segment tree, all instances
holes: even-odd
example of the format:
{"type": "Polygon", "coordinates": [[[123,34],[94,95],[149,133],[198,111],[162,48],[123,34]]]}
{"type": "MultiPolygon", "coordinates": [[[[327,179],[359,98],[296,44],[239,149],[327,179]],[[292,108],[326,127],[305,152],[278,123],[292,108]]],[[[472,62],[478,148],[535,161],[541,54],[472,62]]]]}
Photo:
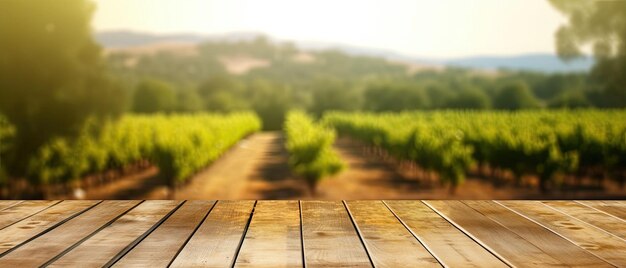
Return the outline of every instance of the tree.
{"type": "Polygon", "coordinates": [[[494,107],[498,109],[513,110],[535,108],[539,107],[538,101],[532,93],[527,84],[522,81],[518,81],[516,82],[512,82],[505,85],[496,96],[494,102],[494,107]]]}
{"type": "Polygon", "coordinates": [[[591,105],[590,101],[589,101],[582,91],[572,91],[571,92],[567,92],[555,97],[548,104],[550,108],[579,108],[590,107],[591,105]]]}
{"type": "Polygon", "coordinates": [[[556,33],[556,47],[559,54],[563,59],[569,60],[583,55],[581,47],[591,45],[596,59],[596,63],[592,71],[593,78],[603,84],[603,90],[609,107],[626,107],[626,101],[626,62],[626,1],[619,0],[611,1],[567,0],[549,0],[552,5],[568,17],[569,23],[560,27],[556,33]]]}
{"type": "Polygon", "coordinates": [[[211,111],[225,112],[248,109],[249,104],[246,100],[244,85],[230,76],[224,75],[216,75],[207,80],[199,86],[198,93],[203,100],[205,109],[211,111]]]}
{"type": "Polygon", "coordinates": [[[491,104],[489,98],[485,92],[477,88],[470,87],[463,89],[454,97],[449,100],[446,106],[447,108],[464,109],[486,109],[490,108],[491,104]]]}
{"type": "Polygon", "coordinates": [[[6,158],[10,173],[14,176],[22,176],[26,175],[29,158],[45,143],[52,137],[76,135],[87,118],[93,116],[100,118],[121,112],[123,108],[120,88],[106,75],[100,47],[93,40],[90,25],[90,21],[95,7],[91,1],[81,0],[60,0],[50,1],[28,0],[2,0],[0,4],[0,60],[0,110],[16,128],[17,135],[13,149],[6,158]]]}
{"type": "Polygon", "coordinates": [[[446,106],[449,99],[454,98],[454,93],[447,87],[444,86],[439,83],[433,82],[425,87],[426,93],[430,102],[430,108],[435,109],[442,108],[446,106]]]}
{"type": "Polygon", "coordinates": [[[203,110],[203,103],[197,91],[193,88],[188,88],[186,89],[182,89],[177,91],[177,105],[176,112],[197,112],[203,110]]]}
{"type": "Polygon", "coordinates": [[[313,103],[311,110],[315,115],[320,116],[325,112],[333,110],[350,111],[357,110],[360,106],[360,95],[355,88],[355,87],[344,81],[336,79],[319,79],[313,83],[312,93],[313,95],[313,103]]]}
{"type": "Polygon", "coordinates": [[[291,91],[285,85],[277,85],[261,79],[257,79],[251,82],[250,89],[252,100],[252,107],[262,120],[264,130],[281,130],[287,113],[291,107],[291,91]]]}
{"type": "Polygon", "coordinates": [[[169,112],[173,111],[176,106],[176,95],[171,85],[162,81],[154,79],[149,79],[141,82],[138,86],[133,97],[133,111],[139,113],[146,113],[169,112]]]}
{"type": "Polygon", "coordinates": [[[429,101],[428,95],[422,87],[414,85],[395,84],[392,82],[386,82],[385,84],[374,86],[367,89],[364,94],[365,98],[365,107],[375,111],[400,111],[407,110],[424,109],[428,107],[429,101]]]}

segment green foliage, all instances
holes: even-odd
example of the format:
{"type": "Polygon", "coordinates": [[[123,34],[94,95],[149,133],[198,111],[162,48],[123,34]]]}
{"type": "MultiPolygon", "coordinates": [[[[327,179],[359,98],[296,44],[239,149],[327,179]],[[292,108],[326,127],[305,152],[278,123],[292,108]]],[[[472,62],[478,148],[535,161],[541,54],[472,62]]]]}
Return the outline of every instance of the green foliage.
{"type": "Polygon", "coordinates": [[[96,121],[89,121],[76,139],[55,138],[42,147],[30,162],[29,175],[36,183],[58,183],[79,179],[85,175],[123,167],[141,160],[149,160],[159,167],[161,174],[174,183],[183,181],[216,159],[229,148],[245,136],[260,129],[260,120],[252,113],[237,113],[229,115],[198,114],[194,115],[126,115],[119,120],[107,123],[101,129],[96,127],[96,121]]]}
{"type": "Polygon", "coordinates": [[[364,94],[365,100],[365,108],[374,111],[400,111],[407,110],[424,109],[429,107],[429,98],[424,89],[415,85],[404,85],[399,83],[395,83],[387,81],[379,85],[375,85],[367,88],[364,94]]]}
{"type": "Polygon", "coordinates": [[[7,176],[5,168],[5,155],[12,145],[13,141],[15,137],[15,127],[9,123],[7,119],[4,116],[0,115],[0,186],[6,183],[7,180],[7,176]]]}
{"type": "Polygon", "coordinates": [[[121,111],[124,93],[106,76],[101,58],[100,47],[94,42],[89,24],[94,8],[93,2],[85,0],[68,0],[48,1],[26,0],[2,0],[0,4],[0,60],[0,113],[4,114],[14,125],[19,134],[15,139],[15,144],[5,159],[10,173],[16,176],[25,176],[27,160],[42,145],[55,136],[72,136],[77,134],[86,118],[93,116],[103,117],[121,111]]]}
{"type": "Polygon", "coordinates": [[[491,101],[489,97],[484,92],[477,88],[467,88],[462,90],[455,96],[448,101],[446,107],[456,109],[470,109],[474,110],[487,109],[491,107],[491,101]]]}
{"type": "Polygon", "coordinates": [[[219,76],[214,76],[207,80],[198,87],[198,92],[204,102],[204,106],[207,111],[226,112],[248,109],[248,104],[245,97],[245,87],[241,82],[232,77],[225,75],[217,75],[219,76]]]}
{"type": "Polygon", "coordinates": [[[473,151],[471,147],[463,143],[463,132],[451,123],[446,121],[442,114],[434,113],[418,113],[404,112],[402,113],[383,113],[379,114],[363,113],[332,113],[325,115],[324,122],[335,127],[339,132],[362,140],[370,144],[384,149],[396,158],[413,161],[417,163],[426,170],[437,172],[442,181],[450,183],[454,188],[462,183],[466,174],[473,162],[472,155],[473,151]]]}
{"type": "Polygon", "coordinates": [[[174,90],[171,85],[165,82],[154,79],[148,79],[150,80],[145,80],[140,83],[134,93],[133,100],[133,111],[137,113],[147,113],[170,112],[174,110],[176,106],[176,95],[174,90]]]}
{"type": "Polygon", "coordinates": [[[578,91],[576,92],[569,92],[561,94],[551,100],[548,104],[550,108],[579,108],[592,107],[590,102],[582,92],[578,91]]]}
{"type": "MultiPolygon", "coordinates": [[[[110,55],[109,60],[117,77],[129,83],[131,88],[143,77],[157,77],[171,83],[179,90],[196,89],[203,103],[204,110],[221,112],[253,109],[261,116],[267,129],[280,129],[286,110],[293,108],[302,109],[316,116],[330,110],[354,111],[358,110],[379,111],[399,111],[421,109],[487,109],[496,106],[501,89],[522,81],[535,97],[537,103],[527,100],[507,100],[507,106],[541,106],[575,92],[584,92],[575,98],[585,98],[590,105],[596,107],[609,107],[614,100],[600,93],[601,81],[584,73],[550,74],[537,72],[500,70],[496,73],[457,68],[448,68],[441,70],[421,70],[413,73],[405,66],[387,61],[381,58],[355,56],[339,51],[303,51],[288,43],[273,43],[264,38],[235,42],[227,41],[214,41],[201,44],[196,48],[181,52],[165,52],[149,55],[118,52],[110,55]],[[228,74],[219,61],[229,57],[248,57],[268,64],[240,74],[228,74]]],[[[524,93],[523,98],[529,97],[524,93]]]]}
{"type": "Polygon", "coordinates": [[[408,141],[406,150],[409,159],[418,163],[427,170],[434,171],[440,175],[443,182],[449,183],[454,187],[463,183],[467,171],[473,163],[472,154],[473,149],[463,143],[463,133],[459,130],[455,129],[451,126],[435,125],[430,126],[423,124],[415,127],[408,141]]]}
{"type": "Polygon", "coordinates": [[[504,86],[500,91],[495,98],[494,103],[494,107],[498,109],[513,110],[525,109],[538,108],[539,106],[538,102],[529,88],[525,82],[519,81],[517,82],[511,83],[504,86]]]}
{"type": "Polygon", "coordinates": [[[335,139],[335,133],[333,130],[314,122],[313,119],[304,113],[295,111],[288,113],[285,124],[286,146],[289,155],[289,164],[296,173],[304,177],[312,188],[314,190],[316,183],[322,178],[333,175],[341,171],[345,165],[341,160],[335,151],[333,151],[332,146],[335,139]]]}
{"type": "Polygon", "coordinates": [[[264,130],[281,130],[287,113],[291,107],[291,90],[283,85],[277,85],[262,79],[257,79],[251,83],[249,91],[250,91],[252,103],[252,107],[262,120],[264,130]]]}
{"type": "Polygon", "coordinates": [[[352,111],[358,109],[360,106],[360,95],[353,86],[343,81],[336,79],[320,79],[315,81],[312,85],[313,104],[310,110],[316,115],[321,116],[324,111],[333,110],[352,111]]]}
{"type": "Polygon", "coordinates": [[[626,91],[624,87],[626,81],[626,33],[626,1],[598,1],[576,0],[549,0],[552,5],[568,17],[568,24],[562,26],[556,33],[556,47],[559,54],[565,59],[571,59],[582,55],[582,48],[586,46],[592,46],[596,60],[596,64],[592,72],[592,77],[602,85],[607,106],[626,107],[626,91]]]}
{"type": "Polygon", "coordinates": [[[460,183],[473,162],[487,164],[491,167],[511,171],[518,178],[524,175],[535,175],[539,177],[541,189],[545,190],[550,182],[555,182],[555,174],[588,173],[598,170],[608,171],[617,180],[624,180],[623,175],[626,159],[626,111],[620,110],[599,111],[595,110],[553,111],[486,112],[466,111],[384,113],[380,114],[360,113],[330,113],[325,116],[324,121],[333,126],[341,133],[346,134],[382,148],[397,158],[414,161],[424,169],[436,171],[444,181],[448,181],[455,185],[460,183]]]}
{"type": "Polygon", "coordinates": [[[193,88],[184,89],[178,90],[177,95],[177,101],[176,112],[187,113],[199,112],[203,110],[203,104],[202,100],[197,91],[193,88]]]}

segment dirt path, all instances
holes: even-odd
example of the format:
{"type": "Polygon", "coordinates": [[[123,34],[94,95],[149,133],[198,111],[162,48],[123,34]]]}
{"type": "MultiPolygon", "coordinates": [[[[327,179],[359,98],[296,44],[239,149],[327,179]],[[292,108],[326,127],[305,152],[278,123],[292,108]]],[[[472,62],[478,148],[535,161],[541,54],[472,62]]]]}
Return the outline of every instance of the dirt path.
{"type": "Polygon", "coordinates": [[[307,196],[304,183],[292,177],[287,164],[287,154],[283,146],[284,142],[282,135],[277,132],[263,132],[251,136],[243,140],[209,167],[192,178],[190,183],[175,191],[174,198],[179,199],[295,199],[302,198],[307,196]]]}

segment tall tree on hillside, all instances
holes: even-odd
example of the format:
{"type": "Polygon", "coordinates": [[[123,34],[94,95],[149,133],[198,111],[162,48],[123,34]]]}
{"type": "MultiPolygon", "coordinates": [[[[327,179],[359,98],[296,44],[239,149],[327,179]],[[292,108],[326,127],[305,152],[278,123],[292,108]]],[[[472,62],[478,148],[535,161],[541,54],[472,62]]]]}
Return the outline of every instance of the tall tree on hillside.
{"type": "Polygon", "coordinates": [[[467,87],[460,90],[455,97],[449,99],[447,103],[446,108],[462,109],[470,109],[474,110],[487,109],[491,107],[491,101],[488,95],[482,90],[478,88],[472,87],[467,87]]]}
{"type": "Polygon", "coordinates": [[[348,82],[339,79],[329,78],[319,78],[313,82],[311,87],[313,103],[310,109],[316,116],[320,116],[324,114],[324,112],[331,111],[353,111],[359,109],[361,105],[361,96],[355,87],[348,82]]]}
{"type": "Polygon", "coordinates": [[[365,108],[380,112],[383,111],[399,111],[424,109],[429,107],[429,102],[428,95],[424,89],[420,86],[400,83],[385,82],[380,84],[369,87],[365,90],[364,95],[365,108]]]}
{"type": "Polygon", "coordinates": [[[234,77],[226,75],[216,75],[211,77],[200,85],[198,88],[198,93],[202,99],[206,110],[218,112],[227,112],[241,110],[249,109],[249,103],[245,100],[247,98],[244,85],[234,77]]]}
{"type": "Polygon", "coordinates": [[[94,115],[107,115],[123,107],[117,103],[123,95],[105,74],[100,48],[92,38],[90,22],[95,6],[90,0],[56,0],[52,1],[30,0],[1,0],[0,8],[0,113],[5,114],[8,120],[16,126],[17,135],[11,156],[2,158],[9,160],[7,164],[12,174],[20,176],[25,174],[29,157],[52,136],[75,135],[87,117],[94,115]]]}
{"type": "Polygon", "coordinates": [[[549,0],[552,5],[567,16],[569,20],[568,24],[562,26],[556,33],[556,47],[560,56],[565,59],[571,59],[582,55],[581,48],[587,45],[592,46],[596,63],[592,72],[592,77],[603,85],[606,105],[614,107],[626,107],[626,1],[620,0],[595,1],[587,0],[549,0]]]}
{"type": "Polygon", "coordinates": [[[260,79],[256,79],[250,83],[249,88],[251,104],[252,107],[262,120],[264,129],[269,130],[279,130],[283,128],[283,123],[287,113],[292,107],[292,93],[290,89],[284,85],[273,83],[267,80],[260,79]]]}
{"type": "Polygon", "coordinates": [[[150,80],[145,80],[140,83],[135,91],[133,98],[133,111],[139,113],[147,113],[170,112],[176,109],[176,94],[172,86],[166,82],[154,79],[148,79],[150,80]]]}
{"type": "Polygon", "coordinates": [[[498,93],[495,97],[493,104],[495,108],[499,109],[510,110],[537,108],[539,107],[539,103],[526,83],[522,81],[507,83],[498,93]]]}

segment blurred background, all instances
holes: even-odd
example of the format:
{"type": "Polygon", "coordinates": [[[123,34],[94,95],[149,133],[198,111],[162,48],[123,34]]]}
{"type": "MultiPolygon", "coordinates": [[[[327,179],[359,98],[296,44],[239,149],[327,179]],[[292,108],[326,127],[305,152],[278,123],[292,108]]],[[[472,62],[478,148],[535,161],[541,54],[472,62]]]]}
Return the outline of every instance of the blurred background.
{"type": "Polygon", "coordinates": [[[0,4],[0,199],[499,199],[626,199],[626,0],[478,0],[307,1],[135,0],[2,0],[0,4]]]}

